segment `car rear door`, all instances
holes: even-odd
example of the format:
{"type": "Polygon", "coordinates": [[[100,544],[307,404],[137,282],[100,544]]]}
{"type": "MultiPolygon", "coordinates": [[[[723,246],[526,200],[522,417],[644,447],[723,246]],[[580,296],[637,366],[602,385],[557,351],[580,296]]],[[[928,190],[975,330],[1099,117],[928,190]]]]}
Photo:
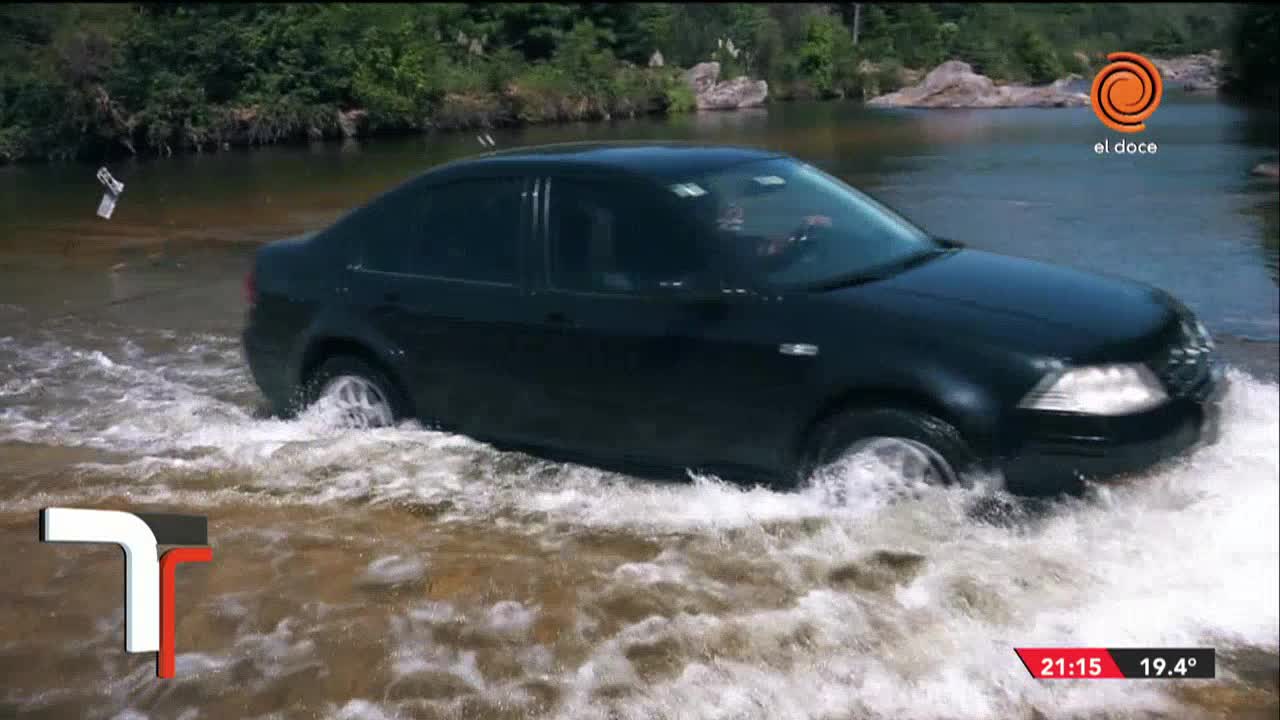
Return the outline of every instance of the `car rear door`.
{"type": "Polygon", "coordinates": [[[366,321],[407,355],[410,391],[419,418],[428,424],[485,438],[506,438],[519,423],[519,351],[528,347],[522,334],[531,320],[527,309],[523,267],[528,233],[531,181],[521,176],[470,177],[424,186],[395,199],[378,232],[364,239],[365,252],[353,271],[353,295],[366,321]]]}

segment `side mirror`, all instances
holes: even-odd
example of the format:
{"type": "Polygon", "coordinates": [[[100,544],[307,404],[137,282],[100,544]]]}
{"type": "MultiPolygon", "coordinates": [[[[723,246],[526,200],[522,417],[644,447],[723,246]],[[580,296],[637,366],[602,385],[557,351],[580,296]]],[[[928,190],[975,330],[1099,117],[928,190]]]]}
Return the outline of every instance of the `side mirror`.
{"type": "Polygon", "coordinates": [[[966,244],[960,241],[948,238],[934,236],[933,239],[945,248],[952,249],[961,249],[966,247],[966,244]]]}

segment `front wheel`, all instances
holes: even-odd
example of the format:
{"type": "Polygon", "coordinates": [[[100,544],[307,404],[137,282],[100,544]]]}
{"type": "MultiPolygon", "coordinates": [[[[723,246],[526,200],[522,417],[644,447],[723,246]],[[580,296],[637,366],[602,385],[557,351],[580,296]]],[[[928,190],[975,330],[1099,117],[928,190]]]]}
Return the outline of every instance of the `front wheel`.
{"type": "Polygon", "coordinates": [[[928,488],[961,484],[978,465],[974,454],[957,429],[945,421],[926,413],[910,410],[884,408],[855,410],[840,414],[823,425],[815,435],[809,453],[809,483],[826,487],[840,504],[848,500],[848,493],[861,491],[897,498],[919,495],[928,488]],[[853,483],[839,481],[852,471],[851,464],[863,460],[862,475],[853,483]]]}
{"type": "Polygon", "coordinates": [[[405,416],[405,406],[397,387],[382,370],[357,357],[339,356],[326,360],[308,380],[306,396],[307,405],[316,407],[325,414],[331,413],[340,427],[355,429],[379,428],[394,425],[397,420],[405,416]]]}

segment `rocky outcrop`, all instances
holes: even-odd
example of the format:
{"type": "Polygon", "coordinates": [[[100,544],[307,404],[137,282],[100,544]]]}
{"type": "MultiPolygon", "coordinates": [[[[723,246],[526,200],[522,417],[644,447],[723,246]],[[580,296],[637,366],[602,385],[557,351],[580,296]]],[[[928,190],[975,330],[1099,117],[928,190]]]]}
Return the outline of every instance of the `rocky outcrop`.
{"type": "Polygon", "coordinates": [[[754,81],[744,76],[723,82],[719,82],[720,66],[719,62],[704,62],[694,66],[684,73],[684,80],[694,92],[697,110],[731,110],[758,106],[764,103],[768,95],[768,84],[762,80],[754,81]]]}
{"type": "Polygon", "coordinates": [[[697,96],[697,107],[701,110],[730,110],[760,106],[765,102],[768,92],[767,84],[764,80],[753,81],[743,75],[730,81],[718,83],[706,92],[697,96]]]}
{"type": "Polygon", "coordinates": [[[361,134],[365,131],[367,123],[367,111],[362,109],[355,109],[346,111],[337,111],[337,122],[343,136],[347,138],[355,137],[361,134]]]}
{"type": "Polygon", "coordinates": [[[1087,106],[1090,102],[1087,94],[1069,89],[1070,84],[1080,81],[1078,77],[1066,78],[1044,86],[996,85],[990,78],[974,72],[967,63],[953,60],[942,64],[927,74],[922,83],[869,100],[868,105],[878,107],[965,108],[1055,107],[1087,106]]]}
{"type": "Polygon", "coordinates": [[[720,71],[720,64],[716,62],[704,62],[695,65],[684,72],[683,79],[697,96],[710,90],[717,82],[720,71]]]}
{"type": "MultiPolygon", "coordinates": [[[[919,70],[898,66],[896,70],[896,87],[903,87],[916,84],[921,81],[924,73],[919,70]]],[[[858,73],[864,77],[880,75],[884,70],[884,65],[864,59],[859,63],[858,73]]]]}
{"type": "Polygon", "coordinates": [[[1152,62],[1160,72],[1165,88],[1180,87],[1185,90],[1195,92],[1214,92],[1222,85],[1222,71],[1224,63],[1219,51],[1215,50],[1210,52],[1166,59],[1152,58],[1152,62]]]}

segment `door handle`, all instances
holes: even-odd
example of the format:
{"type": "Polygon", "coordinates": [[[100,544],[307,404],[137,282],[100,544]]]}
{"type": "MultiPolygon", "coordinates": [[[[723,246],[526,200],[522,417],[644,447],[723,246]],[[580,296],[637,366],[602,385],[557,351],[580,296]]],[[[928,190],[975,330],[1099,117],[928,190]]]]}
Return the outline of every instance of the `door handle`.
{"type": "Polygon", "coordinates": [[[401,301],[401,297],[399,293],[394,291],[386,291],[383,296],[383,302],[387,304],[397,304],[401,301]]]}

